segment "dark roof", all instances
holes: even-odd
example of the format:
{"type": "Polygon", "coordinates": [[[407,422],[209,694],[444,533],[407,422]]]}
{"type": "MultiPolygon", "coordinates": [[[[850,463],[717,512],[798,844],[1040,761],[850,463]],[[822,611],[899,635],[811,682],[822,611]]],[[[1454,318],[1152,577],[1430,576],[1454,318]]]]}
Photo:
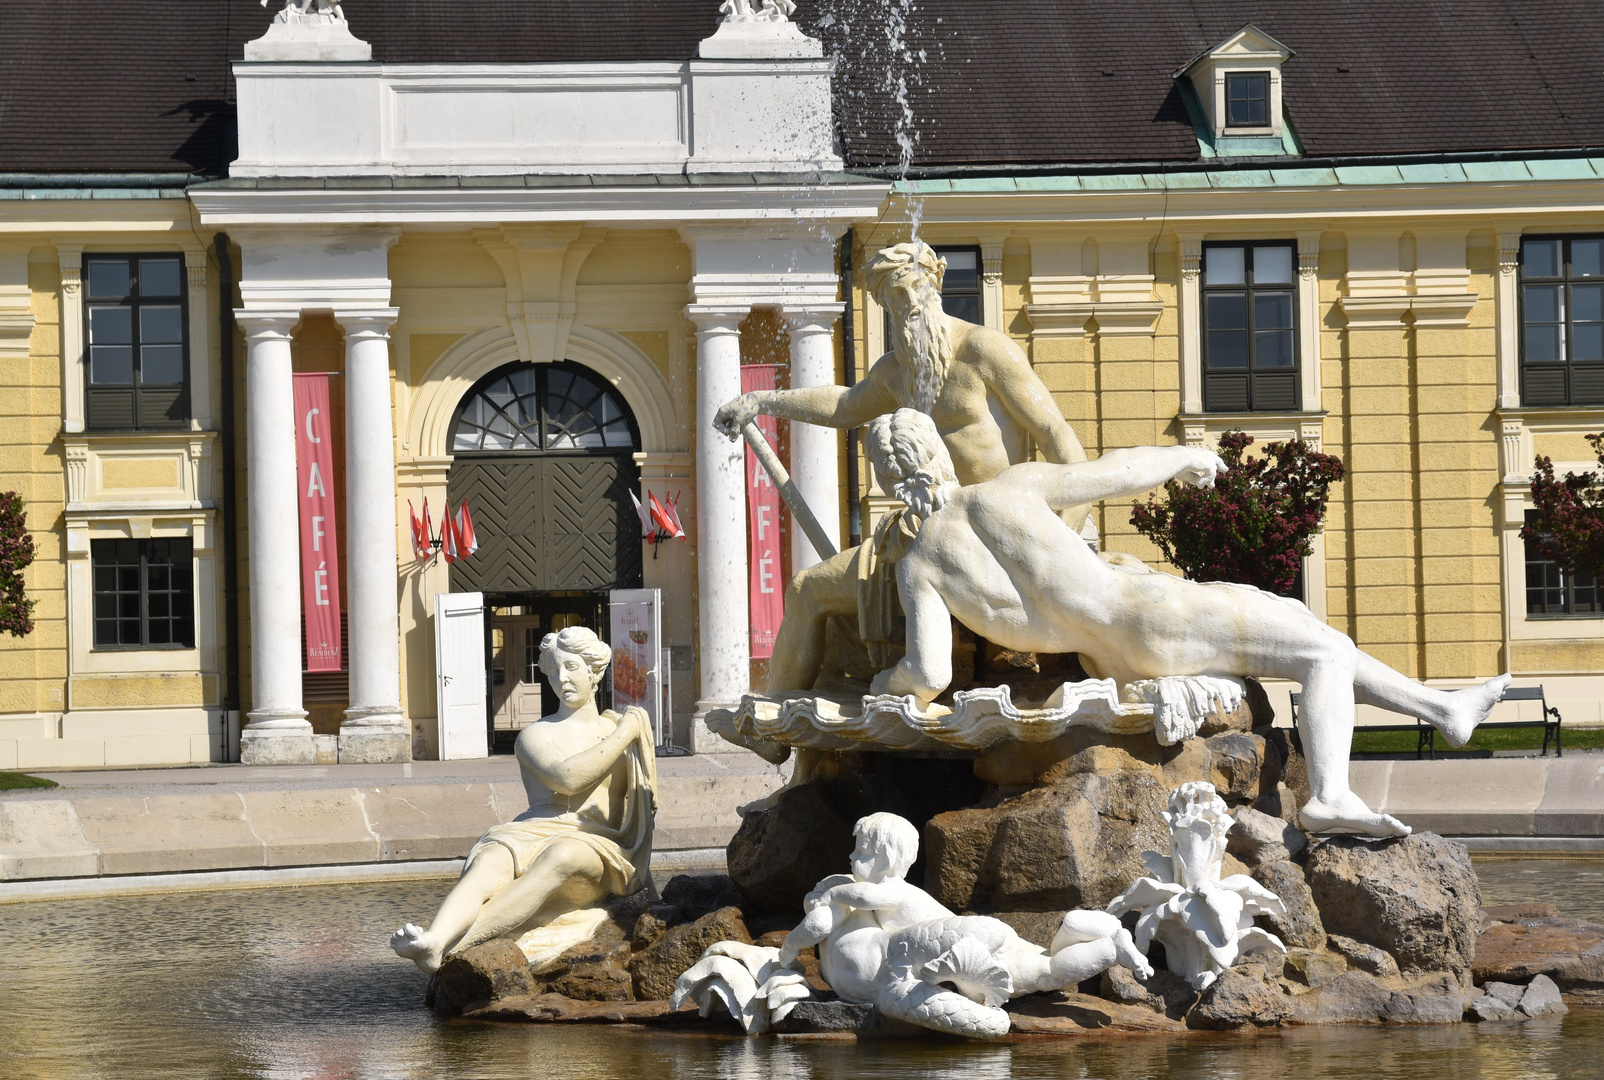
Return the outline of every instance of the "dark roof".
{"type": "MultiPolygon", "coordinates": [[[[1296,0],[918,0],[907,16],[906,52],[924,59],[894,62],[887,13],[901,9],[899,0],[801,0],[797,20],[837,57],[837,114],[849,166],[878,170],[897,163],[895,83],[904,80],[916,134],[914,168],[1197,161],[1198,147],[1172,75],[1183,64],[1250,22],[1296,51],[1284,67],[1286,111],[1309,156],[1343,156],[1604,146],[1604,25],[1595,0],[1296,0]]],[[[144,0],[56,0],[38,4],[7,3],[0,25],[0,171],[218,172],[233,155],[233,87],[229,64],[272,17],[253,0],[161,5],[144,0]]],[[[353,29],[385,61],[500,62],[677,60],[689,57],[716,23],[716,0],[656,0],[603,4],[590,0],[345,0],[353,29]]]]}

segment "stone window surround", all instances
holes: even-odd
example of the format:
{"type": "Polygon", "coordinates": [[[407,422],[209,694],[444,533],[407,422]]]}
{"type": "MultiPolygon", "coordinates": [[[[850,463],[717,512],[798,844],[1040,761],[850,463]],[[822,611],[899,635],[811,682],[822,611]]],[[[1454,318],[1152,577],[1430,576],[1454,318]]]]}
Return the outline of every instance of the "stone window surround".
{"type": "Polygon", "coordinates": [[[66,534],[69,677],[91,675],[170,673],[210,675],[217,672],[218,611],[206,598],[220,596],[220,558],[215,549],[217,514],[213,502],[215,433],[159,431],[155,432],[68,435],[63,437],[67,481],[66,534]],[[91,540],[179,538],[192,540],[195,593],[195,648],[94,650],[91,540]],[[103,478],[106,463],[156,463],[172,461],[176,483],[172,486],[107,488],[103,478]]]}
{"type": "Polygon", "coordinates": [[[66,241],[55,242],[59,262],[63,422],[63,431],[71,436],[85,431],[87,410],[87,367],[86,322],[82,271],[84,255],[102,254],[180,254],[183,260],[187,279],[187,316],[190,431],[205,431],[214,429],[212,375],[211,325],[214,315],[209,298],[207,249],[196,244],[176,245],[130,239],[127,243],[85,245],[66,241]]]}
{"type": "MultiPolygon", "coordinates": [[[[1604,616],[1526,617],[1525,550],[1519,535],[1527,510],[1535,508],[1530,495],[1530,469],[1537,453],[1535,445],[1537,435],[1582,435],[1604,431],[1604,406],[1502,408],[1496,411],[1501,425],[1500,458],[1501,481],[1498,486],[1501,566],[1504,590],[1506,642],[1537,641],[1604,641],[1604,616]]],[[[1598,469],[1597,460],[1554,461],[1555,475],[1598,469]]]]}

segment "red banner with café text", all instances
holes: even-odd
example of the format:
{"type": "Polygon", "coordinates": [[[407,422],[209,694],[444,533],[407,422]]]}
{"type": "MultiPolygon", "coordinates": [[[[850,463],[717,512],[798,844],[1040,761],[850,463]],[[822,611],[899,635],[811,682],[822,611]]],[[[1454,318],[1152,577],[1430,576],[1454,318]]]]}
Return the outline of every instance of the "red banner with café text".
{"type": "Polygon", "coordinates": [[[335,510],[329,379],[327,374],[297,374],[293,377],[296,426],[296,449],[306,672],[337,672],[343,669],[340,633],[340,592],[335,510]]]}
{"type": "MultiPolygon", "coordinates": [[[[781,540],[781,495],[749,446],[745,452],[747,499],[749,523],[749,576],[750,646],[752,659],[770,658],[783,613],[784,579],[781,540]]],[[[778,365],[742,365],[742,393],[777,388],[778,365]]],[[[778,422],[774,417],[760,416],[754,421],[772,446],[777,442],[778,422]]]]}

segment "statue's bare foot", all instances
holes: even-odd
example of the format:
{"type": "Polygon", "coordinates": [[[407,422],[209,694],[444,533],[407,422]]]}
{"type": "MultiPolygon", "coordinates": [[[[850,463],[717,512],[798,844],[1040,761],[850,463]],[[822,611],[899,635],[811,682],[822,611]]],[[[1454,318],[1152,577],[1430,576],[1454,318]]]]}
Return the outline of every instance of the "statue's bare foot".
{"type": "Polygon", "coordinates": [[[1479,685],[1454,692],[1449,695],[1449,716],[1437,727],[1451,747],[1460,747],[1466,744],[1472,735],[1476,726],[1486,719],[1492,709],[1499,701],[1512,680],[1511,674],[1505,674],[1479,685]]]}
{"type": "Polygon", "coordinates": [[[1113,937],[1116,956],[1119,964],[1128,968],[1142,980],[1150,979],[1154,972],[1146,957],[1138,950],[1128,930],[1121,927],[1113,937]]]}
{"type": "Polygon", "coordinates": [[[1304,831],[1310,833],[1341,833],[1380,837],[1409,836],[1412,830],[1394,817],[1373,811],[1355,794],[1349,792],[1333,803],[1327,803],[1317,798],[1311,800],[1299,810],[1299,820],[1304,831]]]}
{"type": "Polygon", "coordinates": [[[417,925],[407,923],[390,937],[390,946],[399,956],[412,960],[425,974],[432,974],[438,971],[441,965],[443,951],[439,944],[433,941],[429,933],[417,925]]]}

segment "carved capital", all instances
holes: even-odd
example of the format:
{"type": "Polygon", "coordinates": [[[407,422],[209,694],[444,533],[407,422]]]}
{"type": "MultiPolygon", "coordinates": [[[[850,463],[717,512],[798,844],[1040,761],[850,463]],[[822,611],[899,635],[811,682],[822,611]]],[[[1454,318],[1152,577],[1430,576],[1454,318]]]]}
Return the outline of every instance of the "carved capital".
{"type": "Polygon", "coordinates": [[[1306,280],[1312,280],[1318,273],[1320,243],[1318,234],[1309,235],[1303,234],[1298,237],[1299,274],[1306,280]]]}
{"type": "Polygon", "coordinates": [[[61,266],[60,271],[61,288],[68,297],[75,298],[79,295],[81,287],[81,265],[76,262],[69,264],[64,262],[61,266]]]}
{"type": "Polygon", "coordinates": [[[1499,230],[1497,235],[1499,250],[1500,274],[1507,276],[1513,276],[1516,272],[1519,258],[1521,234],[1518,230],[1499,230]]]}
{"type": "Polygon", "coordinates": [[[993,242],[983,242],[981,246],[983,279],[986,286],[994,286],[1000,283],[1002,274],[1003,246],[1002,240],[993,242]]]}
{"type": "Polygon", "coordinates": [[[1195,282],[1200,275],[1202,251],[1202,242],[1200,238],[1184,238],[1180,239],[1180,266],[1183,279],[1189,283],[1195,282]]]}

